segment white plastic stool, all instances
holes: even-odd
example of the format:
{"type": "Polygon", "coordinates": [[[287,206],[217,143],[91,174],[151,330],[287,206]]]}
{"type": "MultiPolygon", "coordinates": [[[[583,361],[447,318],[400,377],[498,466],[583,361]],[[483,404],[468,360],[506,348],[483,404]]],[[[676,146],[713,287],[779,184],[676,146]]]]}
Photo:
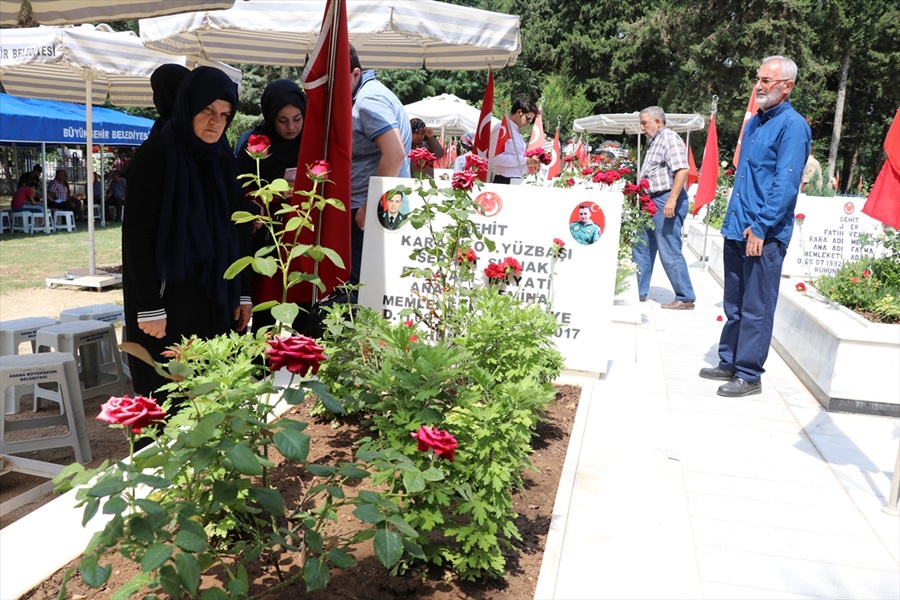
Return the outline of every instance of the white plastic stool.
{"type": "MultiPolygon", "coordinates": [[[[124,327],[124,308],[122,305],[110,304],[98,304],[81,307],[66,309],[60,312],[59,318],[60,322],[68,322],[80,320],[94,320],[112,324],[118,322],[122,322],[124,327]]],[[[111,348],[109,348],[109,344],[104,343],[102,349],[104,362],[111,362],[112,358],[111,348]]],[[[124,363],[125,356],[122,356],[126,376],[130,375],[124,363]]]]}
{"type": "Polygon", "coordinates": [[[90,397],[102,394],[123,395],[127,392],[126,383],[114,329],[111,324],[93,320],[67,322],[42,328],[38,332],[36,341],[39,352],[46,352],[52,349],[62,352],[71,352],[76,358],[80,377],[82,397],[90,397]],[[111,351],[110,360],[104,362],[102,358],[102,347],[105,343],[111,351]]]}
{"type": "Polygon", "coordinates": [[[5,211],[0,211],[0,233],[11,231],[11,226],[10,211],[5,211]]]}
{"type": "MultiPolygon", "coordinates": [[[[36,352],[35,344],[38,330],[42,327],[58,324],[57,320],[46,317],[33,317],[4,321],[0,321],[0,356],[9,356],[19,354],[19,347],[24,342],[30,342],[32,352],[36,352]]],[[[14,414],[19,412],[18,397],[13,389],[5,396],[6,402],[4,414],[14,414]]]]}
{"type": "Polygon", "coordinates": [[[64,229],[69,232],[75,231],[75,226],[74,211],[67,211],[57,210],[53,212],[54,225],[57,230],[64,229]]]}
{"type": "Polygon", "coordinates": [[[48,231],[52,233],[55,231],[55,223],[52,214],[46,213],[32,213],[32,233],[43,233],[45,228],[45,219],[48,226],[48,231]]]}
{"type": "Polygon", "coordinates": [[[11,222],[11,232],[20,231],[24,233],[32,233],[32,223],[33,218],[32,213],[25,211],[17,211],[12,213],[11,222]]]}
{"type": "Polygon", "coordinates": [[[79,385],[75,383],[78,377],[76,362],[72,354],[66,352],[0,356],[0,391],[5,396],[9,390],[14,392],[17,386],[33,385],[48,389],[55,387],[64,411],[58,415],[9,421],[0,417],[0,454],[17,453],[51,448],[72,447],[77,461],[81,463],[91,462],[92,457],[79,385]],[[7,440],[7,432],[33,430],[55,426],[67,426],[66,434],[19,440],[7,440]]]}
{"type": "Polygon", "coordinates": [[[102,220],[102,209],[100,205],[95,203],[94,205],[93,203],[93,213],[94,219],[95,221],[100,220],[102,220]]]}

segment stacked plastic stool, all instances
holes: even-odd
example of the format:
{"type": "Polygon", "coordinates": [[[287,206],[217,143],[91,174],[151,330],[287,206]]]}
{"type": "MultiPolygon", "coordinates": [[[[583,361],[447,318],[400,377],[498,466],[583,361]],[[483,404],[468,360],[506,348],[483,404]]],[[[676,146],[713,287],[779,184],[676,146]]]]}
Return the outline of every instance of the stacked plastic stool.
{"type": "MultiPolygon", "coordinates": [[[[114,304],[98,304],[81,307],[66,309],[60,312],[59,319],[62,323],[83,320],[93,320],[111,324],[122,322],[124,327],[125,315],[123,306],[114,304]]],[[[102,349],[104,362],[111,362],[112,358],[112,351],[108,344],[103,344],[102,349]]]]}
{"type": "Polygon", "coordinates": [[[72,447],[77,461],[81,463],[91,462],[92,458],[78,377],[76,361],[70,352],[54,352],[0,357],[0,391],[4,395],[19,386],[38,385],[48,389],[55,387],[63,409],[60,414],[35,418],[15,420],[0,419],[0,454],[12,454],[59,447],[72,447]],[[7,433],[48,428],[57,426],[67,426],[67,433],[34,438],[18,439],[7,439],[7,433]]]}
{"type": "MultiPolygon", "coordinates": [[[[20,344],[30,342],[32,352],[36,352],[37,331],[43,327],[59,324],[57,320],[46,317],[31,317],[5,321],[0,321],[0,356],[10,356],[19,354],[20,344]]],[[[9,389],[2,397],[6,399],[5,414],[13,414],[19,412],[18,399],[19,395],[15,389],[9,389]]]]}
{"type": "Polygon", "coordinates": [[[44,327],[38,331],[36,343],[39,353],[54,351],[71,353],[76,358],[81,386],[81,394],[85,398],[103,394],[116,395],[123,395],[127,392],[126,381],[114,329],[112,324],[94,320],[77,320],[44,327]],[[104,344],[110,350],[111,356],[104,360],[102,351],[104,344]]]}

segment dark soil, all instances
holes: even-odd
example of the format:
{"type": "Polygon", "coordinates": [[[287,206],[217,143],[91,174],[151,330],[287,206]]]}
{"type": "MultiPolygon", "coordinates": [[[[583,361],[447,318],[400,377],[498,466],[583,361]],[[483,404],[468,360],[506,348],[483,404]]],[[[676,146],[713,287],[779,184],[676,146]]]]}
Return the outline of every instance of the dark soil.
{"type": "MultiPolygon", "coordinates": [[[[358,565],[348,570],[332,570],[328,589],[308,594],[302,582],[282,589],[272,589],[280,583],[277,573],[270,565],[261,565],[251,574],[251,595],[273,599],[309,598],[316,600],[349,599],[378,600],[427,598],[433,600],[490,599],[519,600],[533,597],[539,573],[560,475],[581,390],[574,386],[559,386],[556,398],[549,406],[544,421],[538,426],[533,445],[532,461],[538,471],[528,470],[524,473],[525,489],[514,494],[514,508],[518,514],[516,524],[522,537],[507,560],[507,573],[505,579],[474,582],[454,581],[450,574],[434,569],[426,573],[412,573],[402,576],[392,576],[375,558],[370,544],[359,546],[353,553],[358,565]]],[[[292,409],[288,414],[309,423],[307,431],[314,441],[309,460],[320,460],[327,456],[334,460],[352,459],[353,441],[363,433],[353,425],[336,426],[310,419],[308,402],[292,409]]],[[[116,554],[108,558],[114,568],[110,581],[102,589],[94,590],[83,584],[77,575],[68,582],[65,598],[107,598],[139,570],[116,554]]],[[[281,489],[287,503],[301,495],[306,485],[300,469],[289,463],[272,470],[275,485],[281,489]]],[[[56,599],[65,570],[77,566],[77,559],[61,569],[23,598],[36,599],[56,599]]],[[[300,566],[296,556],[287,554],[279,564],[282,575],[287,578],[299,572],[300,566]]],[[[356,526],[356,521],[349,513],[341,516],[339,526],[346,531],[356,526]]],[[[95,459],[101,456],[101,447],[93,438],[92,443],[95,459]]],[[[207,586],[218,576],[213,572],[203,575],[207,586]]],[[[89,422],[97,411],[87,412],[89,422]]],[[[106,429],[120,436],[122,432],[106,429]]]]}

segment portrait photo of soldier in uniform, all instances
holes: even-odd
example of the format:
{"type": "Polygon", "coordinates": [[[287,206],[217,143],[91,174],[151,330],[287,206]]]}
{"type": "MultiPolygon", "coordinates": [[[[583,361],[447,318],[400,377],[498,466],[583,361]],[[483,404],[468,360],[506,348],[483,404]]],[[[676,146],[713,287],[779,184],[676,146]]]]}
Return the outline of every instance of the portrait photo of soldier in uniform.
{"type": "Polygon", "coordinates": [[[380,202],[381,208],[379,215],[380,224],[386,229],[391,230],[397,230],[406,222],[409,211],[409,207],[408,200],[404,194],[396,190],[392,190],[385,193],[380,202]]]}
{"type": "Polygon", "coordinates": [[[573,213],[569,227],[572,238],[579,243],[583,245],[590,245],[600,240],[602,233],[602,212],[597,204],[591,203],[583,203],[578,206],[577,211],[573,213]],[[600,224],[596,223],[597,219],[595,215],[599,215],[600,224]]]}

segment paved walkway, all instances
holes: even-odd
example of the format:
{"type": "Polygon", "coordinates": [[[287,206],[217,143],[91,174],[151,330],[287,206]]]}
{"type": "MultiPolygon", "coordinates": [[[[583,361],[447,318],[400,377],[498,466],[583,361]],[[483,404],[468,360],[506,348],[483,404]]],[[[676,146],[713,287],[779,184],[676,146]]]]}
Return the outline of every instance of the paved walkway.
{"type": "Polygon", "coordinates": [[[699,368],[715,364],[720,323],[722,290],[686,250],[699,303],[694,311],[662,311],[659,305],[674,298],[661,266],[656,264],[649,301],[639,305],[643,321],[637,332],[637,363],[616,365],[599,381],[576,381],[584,387],[573,437],[581,453],[569,452],[536,595],[538,599],[621,598],[822,598],[900,599],[900,518],[883,512],[900,441],[900,421],[887,417],[825,413],[773,349],[769,354],[762,395],[733,399],[716,396],[717,382],[698,378],[699,368]]]}

